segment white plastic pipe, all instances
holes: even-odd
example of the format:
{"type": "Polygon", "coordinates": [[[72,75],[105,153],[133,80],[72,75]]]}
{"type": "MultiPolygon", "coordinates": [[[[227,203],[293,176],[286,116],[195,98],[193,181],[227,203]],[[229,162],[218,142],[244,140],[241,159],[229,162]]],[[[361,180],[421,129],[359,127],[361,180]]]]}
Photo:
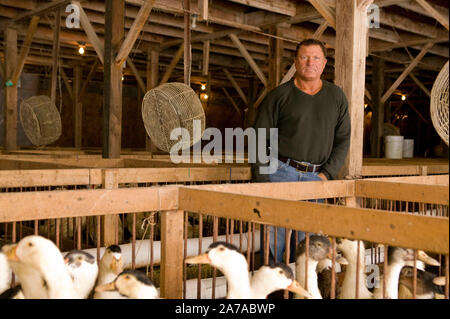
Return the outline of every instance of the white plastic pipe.
{"type": "MultiPolygon", "coordinates": [[[[136,268],[140,268],[145,267],[150,264],[150,240],[136,240],[136,268]]],[[[187,240],[187,256],[190,257],[206,252],[209,246],[213,241],[213,237],[202,237],[202,249],[200,253],[198,250],[198,246],[199,238],[191,238],[187,240]]],[[[121,248],[124,268],[131,268],[132,262],[132,243],[119,245],[121,248]]],[[[161,241],[153,241],[153,264],[159,264],[161,259],[161,241]]],[[[260,251],[260,231],[255,229],[254,236],[255,252],[260,251]]],[[[243,233],[242,236],[243,240],[242,247],[244,253],[247,249],[248,233],[243,233]]],[[[240,234],[238,233],[232,236],[232,243],[238,247],[239,246],[240,234]]],[[[97,248],[93,248],[82,250],[96,257],[97,255],[97,248]]],[[[217,237],[217,241],[225,241],[227,236],[222,235],[217,237]]],[[[106,247],[100,247],[100,259],[103,255],[106,247]]],[[[64,256],[67,253],[63,253],[64,256]]]]}

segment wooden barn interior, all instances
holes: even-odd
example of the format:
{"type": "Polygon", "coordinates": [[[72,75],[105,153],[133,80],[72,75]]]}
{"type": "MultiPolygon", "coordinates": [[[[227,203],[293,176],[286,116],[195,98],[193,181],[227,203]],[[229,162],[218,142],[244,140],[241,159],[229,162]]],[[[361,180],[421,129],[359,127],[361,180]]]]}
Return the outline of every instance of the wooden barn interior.
{"type": "MultiPolygon", "coordinates": [[[[449,2],[444,0],[15,0],[0,0],[0,246],[18,243],[30,234],[49,238],[63,254],[73,249],[88,251],[99,263],[109,245],[120,245],[124,269],[139,270],[151,279],[160,297],[179,299],[216,299],[228,296],[224,273],[212,265],[187,265],[184,259],[206,252],[211,243],[221,241],[235,245],[245,257],[250,275],[271,261],[260,253],[269,249],[268,241],[260,246],[260,235],[267,239],[270,226],[307,232],[307,242],[312,234],[326,234],[332,249],[329,299],[337,299],[345,275],[355,272],[356,283],[352,289],[353,298],[361,298],[369,265],[375,265],[385,275],[390,269],[384,253],[392,246],[414,250],[413,265],[425,251],[436,263],[425,270],[441,283],[432,298],[449,298],[449,200],[448,91],[447,87],[446,143],[437,128],[430,107],[436,80],[447,64],[446,79],[448,85],[449,33],[449,2]],[[158,148],[149,136],[143,117],[143,102],[147,93],[165,83],[180,82],[191,87],[201,104],[206,127],[213,127],[224,133],[226,128],[251,128],[261,102],[272,89],[291,79],[295,72],[294,57],[297,44],[308,38],[320,39],[326,45],[328,61],[322,78],[342,87],[348,100],[352,128],[350,149],[339,179],[319,182],[253,183],[247,154],[232,154],[230,163],[221,157],[217,163],[174,163],[167,152],[158,148]],[[30,98],[45,95],[57,115],[47,119],[49,142],[35,142],[24,128],[37,119],[24,111],[30,98]],[[413,140],[413,152],[398,159],[388,158],[384,138],[390,134],[413,140]],[[337,248],[343,237],[357,243],[357,258],[339,266],[337,248]],[[310,202],[324,198],[326,203],[310,202]]],[[[424,295],[419,269],[413,266],[412,285],[400,296],[414,299],[424,295]]],[[[285,290],[272,298],[292,298],[292,294],[285,290]]],[[[294,268],[291,258],[288,245],[284,260],[294,268]]],[[[7,288],[15,287],[20,280],[12,278],[7,288]]],[[[296,278],[304,286],[308,291],[308,279],[296,278]]],[[[381,298],[388,298],[389,291],[382,289],[381,298]]],[[[386,288],[386,275],[380,282],[386,288]]],[[[36,130],[43,134],[43,123],[36,130]]]]}

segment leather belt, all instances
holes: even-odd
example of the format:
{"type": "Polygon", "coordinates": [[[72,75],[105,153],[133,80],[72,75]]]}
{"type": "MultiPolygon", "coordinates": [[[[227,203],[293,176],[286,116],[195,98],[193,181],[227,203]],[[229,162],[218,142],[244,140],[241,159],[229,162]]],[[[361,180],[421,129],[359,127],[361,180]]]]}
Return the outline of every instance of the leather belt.
{"type": "Polygon", "coordinates": [[[299,162],[282,156],[278,156],[278,159],[283,162],[293,167],[297,170],[303,172],[309,172],[314,173],[319,171],[321,166],[322,165],[316,164],[310,164],[303,162],[299,162]]]}

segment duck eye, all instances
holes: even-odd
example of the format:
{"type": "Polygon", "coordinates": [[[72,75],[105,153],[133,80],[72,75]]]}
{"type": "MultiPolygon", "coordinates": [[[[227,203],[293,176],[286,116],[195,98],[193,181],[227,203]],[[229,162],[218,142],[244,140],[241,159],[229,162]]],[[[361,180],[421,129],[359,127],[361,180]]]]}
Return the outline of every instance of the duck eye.
{"type": "Polygon", "coordinates": [[[29,247],[33,247],[33,243],[29,242],[28,245],[29,247]]]}
{"type": "Polygon", "coordinates": [[[80,260],[84,259],[80,256],[78,258],[78,260],[82,261],[80,260]]]}
{"type": "Polygon", "coordinates": [[[220,247],[219,250],[220,251],[224,251],[226,249],[224,247],[220,247]]]}
{"type": "Polygon", "coordinates": [[[129,277],[131,276],[127,275],[126,274],[125,279],[129,280],[131,278],[129,277]]]}
{"type": "Polygon", "coordinates": [[[318,248],[319,247],[322,247],[322,243],[317,243],[318,248]]]}
{"type": "Polygon", "coordinates": [[[283,270],[280,270],[279,273],[281,275],[285,274],[284,273],[283,270]]]}

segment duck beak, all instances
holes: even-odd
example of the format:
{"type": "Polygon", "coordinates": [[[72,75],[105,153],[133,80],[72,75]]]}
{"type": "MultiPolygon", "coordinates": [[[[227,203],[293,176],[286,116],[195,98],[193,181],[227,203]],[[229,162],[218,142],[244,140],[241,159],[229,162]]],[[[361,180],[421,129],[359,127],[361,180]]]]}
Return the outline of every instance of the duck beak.
{"type": "Polygon", "coordinates": [[[424,262],[429,265],[436,266],[440,266],[440,264],[438,261],[431,257],[422,250],[418,250],[418,259],[424,262]]]}
{"type": "Polygon", "coordinates": [[[208,255],[208,253],[205,253],[200,255],[192,257],[189,257],[185,259],[185,263],[190,264],[211,264],[211,261],[208,255]]]}
{"type": "Polygon", "coordinates": [[[340,255],[339,254],[336,258],[336,262],[342,265],[347,265],[349,264],[347,259],[344,257],[340,255]]]}
{"type": "Polygon", "coordinates": [[[113,273],[117,275],[121,273],[123,270],[123,263],[121,255],[119,258],[117,258],[113,257],[113,259],[111,263],[111,269],[113,273]]]}
{"type": "Polygon", "coordinates": [[[19,262],[21,262],[20,261],[16,253],[17,248],[17,244],[13,244],[13,245],[4,246],[2,249],[4,253],[8,260],[8,261],[19,262]]]}
{"type": "Polygon", "coordinates": [[[439,276],[441,277],[436,277],[433,279],[433,283],[436,285],[440,286],[444,286],[446,281],[446,277],[444,276],[439,276]]]}
{"type": "Polygon", "coordinates": [[[111,291],[115,291],[116,290],[115,285],[115,281],[111,282],[111,283],[99,286],[96,287],[95,290],[97,292],[111,291]]]}
{"type": "Polygon", "coordinates": [[[297,294],[303,297],[307,298],[311,298],[313,296],[298,283],[298,281],[294,280],[293,280],[291,284],[291,285],[286,288],[287,290],[297,294]]]}

